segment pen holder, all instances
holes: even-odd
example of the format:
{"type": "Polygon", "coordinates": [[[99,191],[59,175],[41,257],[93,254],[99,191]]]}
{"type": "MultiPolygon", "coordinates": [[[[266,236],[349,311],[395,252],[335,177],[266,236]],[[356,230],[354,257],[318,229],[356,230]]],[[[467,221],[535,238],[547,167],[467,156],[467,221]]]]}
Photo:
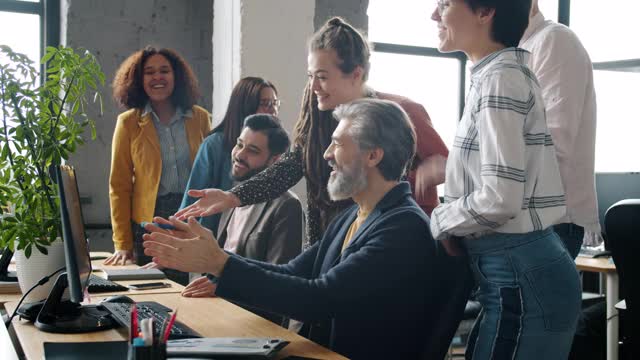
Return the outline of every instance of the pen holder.
{"type": "Polygon", "coordinates": [[[134,346],[133,344],[129,344],[128,355],[128,360],[163,360],[167,359],[167,352],[166,343],[159,343],[159,344],[148,346],[134,346]]]}

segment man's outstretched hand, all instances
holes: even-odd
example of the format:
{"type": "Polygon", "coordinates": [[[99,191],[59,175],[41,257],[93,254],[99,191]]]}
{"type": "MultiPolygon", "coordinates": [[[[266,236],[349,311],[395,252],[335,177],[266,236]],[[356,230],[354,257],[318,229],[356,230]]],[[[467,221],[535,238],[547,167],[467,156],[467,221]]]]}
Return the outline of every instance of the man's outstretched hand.
{"type": "Polygon", "coordinates": [[[202,190],[189,190],[188,195],[195,198],[200,198],[194,203],[176,212],[175,217],[181,220],[187,219],[190,217],[202,217],[220,213],[228,209],[240,206],[241,202],[233,193],[216,189],[206,189],[202,190]]]}
{"type": "Polygon", "coordinates": [[[221,249],[211,231],[201,225],[191,216],[187,222],[183,222],[174,217],[167,219],[157,218],[153,221],[168,223],[174,226],[174,230],[165,230],[148,223],[145,228],[152,233],[143,235],[145,254],[153,257],[153,262],[164,268],[170,268],[186,272],[209,273],[219,276],[229,256],[221,249]]]}

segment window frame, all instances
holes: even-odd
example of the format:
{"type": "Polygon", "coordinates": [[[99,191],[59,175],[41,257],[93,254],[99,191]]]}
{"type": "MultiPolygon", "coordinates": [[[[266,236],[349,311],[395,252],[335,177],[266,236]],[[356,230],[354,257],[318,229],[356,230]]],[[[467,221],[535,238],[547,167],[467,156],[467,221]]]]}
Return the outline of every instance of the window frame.
{"type": "Polygon", "coordinates": [[[437,58],[442,58],[457,59],[459,62],[459,89],[458,93],[459,99],[459,118],[461,117],[464,109],[465,95],[466,71],[466,67],[467,59],[465,54],[461,52],[445,53],[440,53],[437,48],[406,45],[386,43],[377,42],[373,42],[373,52],[388,53],[402,55],[410,55],[437,58]]]}
{"type": "MultiPolygon", "coordinates": [[[[44,55],[46,47],[51,46],[56,47],[60,45],[60,0],[41,0],[37,2],[33,2],[14,0],[0,0],[0,11],[12,13],[33,14],[39,16],[40,22],[39,28],[40,36],[40,56],[44,55]]],[[[40,64],[41,81],[44,75],[44,65],[40,64]]],[[[38,63],[40,59],[35,59],[38,63]]]]}
{"type": "MultiPolygon", "coordinates": [[[[458,115],[458,119],[461,118],[464,110],[466,91],[466,81],[467,73],[466,68],[468,59],[465,54],[461,52],[445,53],[438,52],[438,48],[390,43],[376,42],[372,42],[374,52],[389,53],[393,54],[406,55],[456,59],[459,61],[459,66],[458,115]]],[[[570,0],[558,0],[558,22],[563,24],[569,27],[570,9],[570,0]]]]}

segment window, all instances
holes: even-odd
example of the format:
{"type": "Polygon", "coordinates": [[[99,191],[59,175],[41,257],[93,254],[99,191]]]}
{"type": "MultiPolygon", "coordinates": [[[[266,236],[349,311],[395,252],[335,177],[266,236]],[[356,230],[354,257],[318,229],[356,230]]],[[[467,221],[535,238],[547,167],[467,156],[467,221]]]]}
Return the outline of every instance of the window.
{"type": "Polygon", "coordinates": [[[0,0],[0,45],[7,45],[17,52],[25,54],[37,65],[41,59],[45,46],[58,46],[59,40],[59,0],[0,0]]]}
{"type": "Polygon", "coordinates": [[[429,19],[435,7],[435,1],[411,0],[398,0],[394,1],[382,0],[370,0],[367,14],[369,18],[369,40],[376,42],[419,46],[432,48],[436,48],[438,44],[438,32],[434,22],[429,19]]]}
{"type": "MultiPolygon", "coordinates": [[[[546,18],[569,24],[579,37],[590,55],[596,69],[612,69],[617,71],[595,70],[594,75],[598,106],[598,120],[595,168],[597,172],[640,171],[640,158],[631,156],[637,152],[636,139],[640,129],[640,116],[629,105],[637,101],[637,92],[631,90],[640,87],[640,47],[636,45],[636,36],[640,31],[640,23],[635,18],[640,11],[640,1],[612,0],[603,7],[601,3],[589,1],[549,0],[539,0],[540,10],[546,18]],[[599,26],[593,26],[596,18],[599,26]]],[[[375,89],[406,96],[424,105],[431,117],[434,126],[446,144],[451,147],[457,121],[460,116],[466,90],[469,64],[463,54],[441,54],[437,53],[438,38],[435,23],[430,20],[436,1],[410,0],[370,0],[368,9],[369,23],[369,39],[375,44],[369,84],[375,89]]]]}
{"type": "Polygon", "coordinates": [[[540,11],[544,16],[547,19],[551,19],[555,21],[558,21],[558,0],[539,0],[538,3],[540,11]]]}
{"type": "Polygon", "coordinates": [[[455,59],[377,52],[373,52],[371,60],[371,68],[376,70],[371,72],[369,83],[373,89],[385,92],[406,96],[423,105],[429,114],[434,126],[443,140],[449,145],[455,134],[456,120],[459,116],[459,100],[458,96],[459,86],[459,61],[455,59]],[[407,69],[404,72],[397,69],[407,69]]]}
{"type": "Polygon", "coordinates": [[[637,44],[637,35],[640,31],[640,24],[636,18],[640,8],[640,1],[610,0],[606,6],[589,1],[571,1],[570,25],[580,38],[594,63],[594,80],[596,91],[598,114],[598,122],[596,142],[596,172],[617,172],[640,171],[640,159],[633,155],[637,153],[637,135],[640,131],[640,117],[633,107],[638,98],[636,89],[640,86],[640,48],[637,44]],[[594,26],[594,19],[597,19],[598,26],[594,26]]]}
{"type": "Polygon", "coordinates": [[[571,1],[571,27],[576,33],[589,53],[593,62],[600,62],[636,58],[640,58],[640,46],[638,46],[637,36],[640,32],[640,23],[637,19],[637,15],[640,10],[640,2],[625,0],[608,0],[605,7],[602,3],[597,3],[590,1],[571,1]],[[598,26],[593,26],[596,21],[598,26]]]}
{"type": "MultiPolygon", "coordinates": [[[[7,45],[15,52],[27,55],[36,69],[44,69],[40,62],[45,46],[57,46],[59,37],[59,0],[0,0],[0,45],[7,45]]],[[[36,86],[40,85],[37,80],[42,80],[44,73],[40,71],[41,75],[40,79],[36,79],[36,86]]],[[[7,61],[0,56],[0,63],[7,61]]],[[[14,126],[9,120],[8,127],[14,126]]],[[[0,108],[0,117],[4,115],[0,108]]]]}
{"type": "Polygon", "coordinates": [[[438,40],[437,27],[430,17],[435,7],[435,2],[416,0],[387,1],[383,0],[370,0],[368,9],[369,23],[369,40],[375,44],[371,60],[371,69],[369,83],[373,89],[405,96],[423,105],[429,114],[434,127],[448,147],[452,144],[458,119],[460,118],[464,93],[465,69],[466,60],[463,54],[442,54],[437,51],[438,40]]]}
{"type": "MultiPolygon", "coordinates": [[[[369,40],[374,43],[374,51],[371,58],[371,69],[368,83],[375,90],[392,93],[407,97],[423,105],[430,116],[433,126],[448,147],[452,146],[458,121],[462,112],[465,92],[466,66],[466,57],[460,53],[441,54],[436,50],[439,42],[437,26],[430,18],[435,6],[435,1],[411,0],[398,0],[393,2],[385,0],[370,0],[368,9],[369,25],[369,40]]],[[[442,196],[443,190],[442,184],[438,189],[438,193],[442,196]]]]}
{"type": "MultiPolygon", "coordinates": [[[[436,50],[439,42],[436,24],[430,19],[436,5],[436,1],[410,0],[370,0],[368,9],[369,25],[369,40],[374,43],[374,50],[369,83],[374,89],[384,92],[390,92],[409,97],[413,100],[422,104],[430,115],[434,126],[447,146],[452,146],[456,127],[464,105],[464,99],[468,86],[466,81],[469,77],[469,65],[464,54],[441,54],[436,50]]],[[[546,18],[558,19],[559,0],[539,0],[539,6],[546,18]]]]}
{"type": "Polygon", "coordinates": [[[638,102],[638,92],[634,90],[640,86],[640,73],[596,70],[594,74],[594,81],[596,90],[597,108],[597,122],[595,172],[635,172],[640,171],[640,157],[638,157],[638,134],[640,134],[640,116],[633,105],[638,102]]]}
{"type": "Polygon", "coordinates": [[[40,20],[40,15],[36,14],[15,13],[6,11],[0,11],[0,44],[9,46],[13,51],[25,54],[36,64],[41,57],[40,20]]]}

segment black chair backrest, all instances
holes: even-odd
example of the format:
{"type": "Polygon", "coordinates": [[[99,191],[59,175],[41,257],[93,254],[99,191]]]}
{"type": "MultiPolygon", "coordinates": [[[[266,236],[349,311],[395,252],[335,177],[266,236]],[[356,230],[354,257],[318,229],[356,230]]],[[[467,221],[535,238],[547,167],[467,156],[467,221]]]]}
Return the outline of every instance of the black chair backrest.
{"type": "Polygon", "coordinates": [[[622,288],[620,295],[626,301],[628,317],[625,322],[631,332],[626,334],[634,334],[633,342],[637,349],[640,333],[640,217],[640,199],[627,199],[618,202],[611,206],[605,214],[605,229],[607,236],[608,246],[612,253],[622,288]]]}
{"type": "Polygon", "coordinates": [[[449,347],[459,325],[464,316],[465,307],[474,284],[466,256],[452,257],[445,254],[442,248],[436,259],[437,263],[437,272],[433,279],[433,292],[436,296],[430,312],[430,319],[429,328],[421,358],[423,360],[445,358],[449,347]]]}

